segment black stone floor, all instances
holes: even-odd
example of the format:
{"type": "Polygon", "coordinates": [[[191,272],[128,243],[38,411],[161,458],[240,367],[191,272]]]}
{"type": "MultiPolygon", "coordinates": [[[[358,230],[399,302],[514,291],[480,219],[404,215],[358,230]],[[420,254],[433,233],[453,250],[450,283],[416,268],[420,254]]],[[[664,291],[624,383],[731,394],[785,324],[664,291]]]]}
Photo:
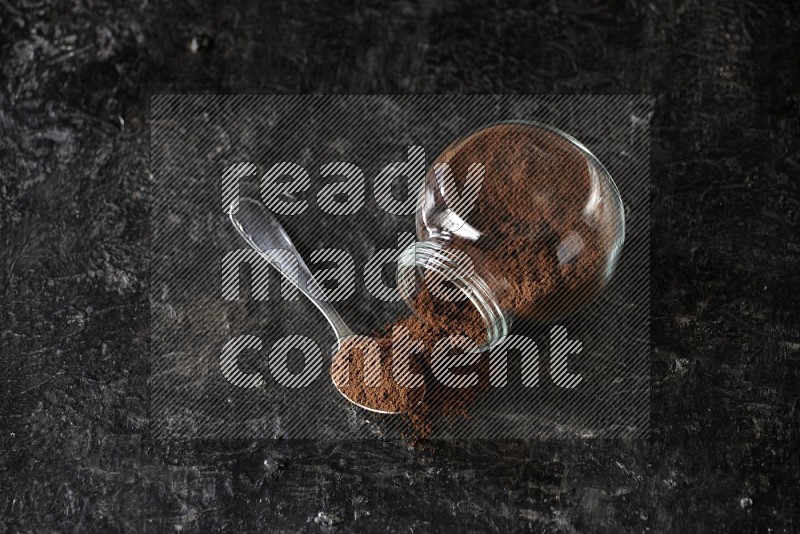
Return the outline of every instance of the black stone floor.
{"type": "Polygon", "coordinates": [[[331,531],[768,531],[800,531],[800,64],[800,4],[786,1],[547,2],[531,8],[505,2],[389,3],[375,1],[209,2],[0,0],[0,226],[2,230],[2,369],[0,383],[0,531],[331,531]],[[501,442],[429,443],[417,448],[386,442],[341,443],[281,442],[162,444],[148,434],[149,316],[149,97],[155,91],[312,93],[652,93],[652,433],[648,441],[631,443],[587,441],[575,443],[501,442]]]}

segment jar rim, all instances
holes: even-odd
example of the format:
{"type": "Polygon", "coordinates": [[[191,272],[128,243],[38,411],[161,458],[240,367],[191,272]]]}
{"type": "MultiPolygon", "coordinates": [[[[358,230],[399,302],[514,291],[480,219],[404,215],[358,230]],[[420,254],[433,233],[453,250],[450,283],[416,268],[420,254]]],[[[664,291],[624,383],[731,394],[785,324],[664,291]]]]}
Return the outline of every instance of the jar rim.
{"type": "Polygon", "coordinates": [[[397,289],[408,307],[416,313],[413,300],[419,289],[417,275],[429,271],[441,276],[463,294],[477,310],[484,323],[487,335],[486,342],[478,349],[483,351],[493,347],[507,335],[510,327],[511,319],[503,310],[489,283],[473,268],[464,265],[466,255],[455,253],[454,249],[446,246],[447,240],[439,238],[432,238],[427,240],[412,243],[402,252],[397,262],[397,289]]]}

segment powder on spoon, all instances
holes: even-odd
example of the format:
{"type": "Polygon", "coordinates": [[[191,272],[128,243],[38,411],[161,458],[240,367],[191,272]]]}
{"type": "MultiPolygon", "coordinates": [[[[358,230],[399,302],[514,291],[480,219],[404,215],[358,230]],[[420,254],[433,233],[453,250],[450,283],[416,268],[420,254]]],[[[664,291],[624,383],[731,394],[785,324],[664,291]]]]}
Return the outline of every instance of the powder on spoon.
{"type": "Polygon", "coordinates": [[[461,336],[473,342],[475,347],[479,347],[486,341],[486,328],[476,309],[468,301],[450,302],[437,299],[424,287],[414,298],[416,314],[401,318],[388,327],[377,332],[370,338],[357,338],[343,346],[334,357],[331,371],[334,381],[345,396],[362,406],[380,411],[405,413],[411,422],[416,438],[427,436],[441,417],[453,415],[466,415],[468,408],[488,385],[488,353],[481,353],[477,363],[452,370],[454,374],[478,373],[478,384],[468,387],[447,387],[434,376],[433,365],[434,350],[438,342],[450,336],[461,336]],[[393,356],[398,354],[409,358],[409,372],[421,377],[421,387],[404,387],[395,380],[393,356]],[[371,341],[379,350],[379,378],[371,384],[366,376],[371,368],[368,356],[371,341]],[[404,328],[407,336],[405,345],[393,348],[393,333],[404,328]]]}

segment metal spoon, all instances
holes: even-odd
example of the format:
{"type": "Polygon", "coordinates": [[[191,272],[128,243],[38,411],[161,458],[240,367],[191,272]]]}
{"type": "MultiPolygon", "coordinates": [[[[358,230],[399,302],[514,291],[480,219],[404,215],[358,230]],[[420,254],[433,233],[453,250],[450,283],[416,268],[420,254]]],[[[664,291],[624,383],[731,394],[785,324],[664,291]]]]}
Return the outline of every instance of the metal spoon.
{"type": "MultiPolygon", "coordinates": [[[[324,299],[325,292],[318,284],[282,226],[264,204],[254,199],[245,197],[239,200],[237,210],[234,202],[227,211],[231,221],[238,232],[252,248],[314,304],[324,316],[334,331],[337,339],[337,351],[341,348],[345,340],[355,335],[328,301],[324,299]]],[[[347,396],[334,381],[337,390],[352,403],[364,409],[374,412],[388,414],[403,413],[379,410],[360,404],[347,396]]]]}

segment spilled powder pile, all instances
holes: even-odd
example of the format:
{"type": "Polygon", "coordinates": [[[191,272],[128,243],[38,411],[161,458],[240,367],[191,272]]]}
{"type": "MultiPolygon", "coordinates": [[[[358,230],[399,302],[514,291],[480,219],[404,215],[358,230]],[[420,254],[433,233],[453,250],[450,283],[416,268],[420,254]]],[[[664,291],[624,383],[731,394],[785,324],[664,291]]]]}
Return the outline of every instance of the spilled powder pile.
{"type": "MultiPolygon", "coordinates": [[[[466,416],[469,407],[488,386],[488,352],[481,353],[476,364],[451,369],[454,375],[477,373],[478,381],[474,386],[455,388],[445,386],[433,375],[432,356],[437,343],[450,336],[462,336],[472,341],[477,349],[486,341],[486,328],[476,309],[468,301],[448,302],[434,298],[424,287],[414,299],[416,314],[401,319],[366,339],[357,339],[341,348],[334,357],[331,371],[334,381],[345,396],[359,405],[384,412],[405,413],[413,427],[414,437],[425,437],[433,430],[433,426],[441,417],[456,415],[466,416]],[[422,377],[421,385],[414,387],[405,387],[395,382],[393,355],[402,351],[409,360],[408,372],[422,377]],[[374,341],[380,349],[380,377],[376,387],[371,387],[365,378],[369,365],[367,355],[369,341],[374,341]],[[408,336],[393,354],[392,334],[399,329],[404,329],[408,336]]],[[[449,351],[448,356],[458,354],[449,351]]]]}
{"type": "MultiPolygon", "coordinates": [[[[476,203],[465,219],[489,238],[473,243],[455,239],[452,244],[467,252],[480,270],[495,279],[500,305],[515,317],[531,320],[544,320],[576,310],[596,296],[602,288],[602,268],[606,259],[606,241],[612,234],[611,226],[595,216],[593,222],[584,213],[597,191],[585,156],[569,142],[546,130],[518,125],[498,125],[480,131],[446,149],[435,161],[449,163],[457,188],[463,188],[470,164],[480,161],[485,167],[485,177],[476,203]]],[[[405,413],[413,428],[414,438],[426,437],[447,416],[466,416],[469,409],[489,386],[488,352],[483,352],[477,364],[462,371],[478,373],[478,385],[465,388],[447,388],[432,374],[432,350],[439,340],[448,336],[467,336],[481,346],[486,340],[486,327],[470,301],[450,302],[439,301],[423,288],[414,299],[415,315],[403,318],[379,332],[374,338],[380,348],[381,376],[376,388],[364,383],[364,351],[352,346],[342,348],[334,358],[332,373],[335,384],[350,376],[341,391],[357,404],[382,411],[405,413]],[[413,341],[423,344],[424,350],[411,355],[411,370],[424,376],[424,387],[407,388],[392,380],[392,330],[397,327],[406,327],[413,341]]],[[[425,229],[420,227],[421,238],[427,238],[425,229]]]]}

